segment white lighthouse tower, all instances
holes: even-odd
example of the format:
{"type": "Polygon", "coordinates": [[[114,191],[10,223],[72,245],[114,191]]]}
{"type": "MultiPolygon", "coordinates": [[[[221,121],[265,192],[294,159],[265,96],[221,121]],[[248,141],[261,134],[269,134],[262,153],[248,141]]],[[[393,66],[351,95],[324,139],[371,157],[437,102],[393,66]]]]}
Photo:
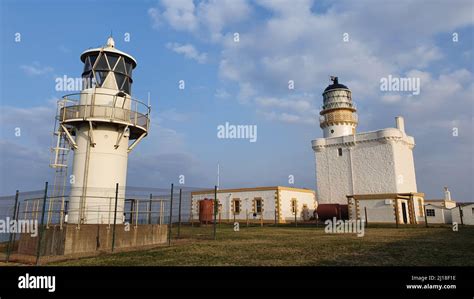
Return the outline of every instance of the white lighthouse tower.
{"type": "Polygon", "coordinates": [[[130,55],[116,49],[114,41],[111,36],[104,47],[87,50],[81,54],[81,60],[84,64],[84,69],[82,74],[83,86],[81,93],[65,96],[62,102],[58,119],[60,132],[59,136],[64,136],[74,151],[74,157],[72,174],[70,178],[71,190],[68,211],[68,223],[79,224],[102,224],[113,223],[115,207],[117,204],[117,212],[116,223],[121,224],[123,220],[124,203],[128,155],[132,150],[148,133],[150,107],[143,103],[131,97],[132,71],[137,65],[136,60],[130,55]],[[117,182],[119,186],[117,203],[115,203],[117,182]]]}
{"type": "Polygon", "coordinates": [[[324,138],[339,137],[341,136],[354,135],[358,121],[355,107],[352,101],[351,91],[345,85],[338,83],[338,77],[330,77],[333,83],[326,88],[323,93],[323,105],[320,114],[320,126],[323,130],[324,138]]]}

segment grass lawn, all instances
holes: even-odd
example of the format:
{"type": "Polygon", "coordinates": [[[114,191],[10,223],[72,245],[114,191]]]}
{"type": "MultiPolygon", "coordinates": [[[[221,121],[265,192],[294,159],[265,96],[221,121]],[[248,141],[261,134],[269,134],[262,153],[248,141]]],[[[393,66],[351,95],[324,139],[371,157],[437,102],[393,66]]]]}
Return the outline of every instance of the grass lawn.
{"type": "MultiPolygon", "coordinates": [[[[370,227],[366,229],[364,238],[345,234],[326,234],[322,227],[241,227],[239,232],[234,232],[231,226],[221,225],[217,232],[217,241],[188,238],[174,241],[171,247],[157,247],[152,250],[106,254],[90,258],[50,263],[54,265],[143,266],[287,266],[367,266],[371,265],[406,266],[474,266],[474,227],[460,227],[458,232],[454,232],[448,227],[431,228],[417,227],[396,228],[378,227],[370,227]]],[[[183,235],[203,235],[211,237],[212,227],[200,228],[182,227],[183,235]]]]}

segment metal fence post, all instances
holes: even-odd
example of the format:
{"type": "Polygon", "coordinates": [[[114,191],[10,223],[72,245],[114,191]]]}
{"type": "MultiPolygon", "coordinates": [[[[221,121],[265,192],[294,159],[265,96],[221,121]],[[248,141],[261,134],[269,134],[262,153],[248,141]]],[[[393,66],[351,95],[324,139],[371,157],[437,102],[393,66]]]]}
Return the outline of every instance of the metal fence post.
{"type": "Polygon", "coordinates": [[[119,185],[117,182],[116,185],[115,200],[114,217],[113,229],[112,240],[112,252],[114,251],[115,245],[115,241],[116,225],[117,211],[118,195],[118,191],[119,185]]]}
{"type": "Polygon", "coordinates": [[[216,221],[218,208],[217,191],[217,186],[215,186],[214,191],[214,215],[213,232],[213,237],[215,241],[216,239],[216,221]]]}
{"type": "Polygon", "coordinates": [[[130,199],[130,213],[129,220],[131,224],[132,224],[134,220],[134,216],[133,214],[135,206],[135,199],[130,199]]]}
{"type": "Polygon", "coordinates": [[[460,219],[461,221],[461,225],[464,225],[463,220],[463,211],[461,207],[461,206],[460,204],[458,208],[459,208],[460,219]]]}
{"type": "Polygon", "coordinates": [[[366,229],[368,226],[368,222],[367,209],[368,208],[364,207],[365,215],[365,225],[366,229]]]}
{"type": "Polygon", "coordinates": [[[138,226],[139,214],[139,199],[136,199],[135,202],[135,230],[138,226]]]}
{"type": "MultiPolygon", "coordinates": [[[[424,208],[425,223],[425,227],[428,227],[428,224],[426,210],[426,205],[424,208]]],[[[398,228],[398,224],[397,222],[397,226],[398,228]]]]}
{"type": "Polygon", "coordinates": [[[178,219],[178,232],[177,237],[180,238],[181,219],[181,211],[182,195],[182,190],[180,187],[179,198],[179,210],[178,214],[179,212],[178,219]]]}
{"type": "Polygon", "coordinates": [[[150,197],[148,211],[149,209],[148,218],[148,224],[150,224],[153,222],[151,221],[152,215],[152,194],[150,194],[150,197]]]}
{"type": "Polygon", "coordinates": [[[164,207],[164,203],[163,199],[160,199],[160,209],[159,220],[160,230],[163,223],[163,217],[164,207]]]}
{"type": "MultiPolygon", "coordinates": [[[[10,233],[10,236],[8,245],[7,249],[6,262],[8,263],[12,247],[12,243],[14,242],[14,237],[15,233],[10,233]]],[[[13,220],[14,222],[17,218],[17,209],[19,194],[19,190],[16,190],[15,199],[14,209],[13,214],[13,220]]]]}
{"type": "Polygon", "coordinates": [[[169,224],[168,231],[168,243],[169,247],[171,245],[171,241],[172,225],[172,215],[173,199],[174,185],[172,182],[171,187],[170,204],[169,224]]]}
{"type": "Polygon", "coordinates": [[[48,186],[48,182],[46,182],[45,185],[44,195],[43,200],[42,215],[41,220],[41,224],[39,227],[39,232],[38,239],[37,248],[36,265],[38,265],[40,256],[41,245],[43,233],[43,227],[45,210],[47,197],[48,186]]]}

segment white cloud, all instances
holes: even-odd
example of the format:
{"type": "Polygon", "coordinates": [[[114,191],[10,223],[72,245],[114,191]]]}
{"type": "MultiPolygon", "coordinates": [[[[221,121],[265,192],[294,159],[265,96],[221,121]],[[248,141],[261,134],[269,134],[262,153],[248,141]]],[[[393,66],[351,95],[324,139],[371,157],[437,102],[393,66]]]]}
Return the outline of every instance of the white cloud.
{"type": "Polygon", "coordinates": [[[186,31],[213,41],[219,41],[223,37],[221,32],[226,26],[244,21],[250,16],[252,11],[246,0],[214,0],[202,1],[196,6],[192,0],[161,0],[160,4],[161,8],[150,8],[147,13],[151,19],[153,28],[157,30],[164,21],[174,29],[180,31],[186,31]]]}
{"type": "Polygon", "coordinates": [[[182,122],[190,120],[190,116],[184,113],[180,112],[179,112],[174,108],[172,108],[170,109],[163,110],[158,113],[158,122],[160,122],[164,120],[168,120],[176,122],[182,122]]]}
{"type": "Polygon", "coordinates": [[[314,117],[308,116],[310,117],[304,117],[300,115],[295,114],[286,112],[277,112],[273,111],[269,112],[257,110],[257,112],[261,114],[268,120],[273,120],[285,123],[296,124],[304,124],[315,125],[316,123],[316,118],[314,117]]]}
{"type": "Polygon", "coordinates": [[[396,60],[399,65],[403,67],[408,66],[419,68],[423,68],[427,66],[432,62],[441,59],[443,55],[440,50],[440,49],[435,46],[430,46],[422,45],[415,48],[410,51],[405,51],[396,56],[396,60]]]}
{"type": "Polygon", "coordinates": [[[216,98],[223,99],[227,99],[231,96],[229,92],[228,92],[224,89],[222,89],[218,88],[215,93],[214,95],[216,98]]]}
{"type": "Polygon", "coordinates": [[[38,76],[42,75],[47,74],[53,71],[53,68],[49,66],[42,66],[37,62],[32,63],[34,64],[28,65],[21,65],[20,67],[27,75],[34,76],[38,76]]]}
{"type": "Polygon", "coordinates": [[[52,137],[55,113],[55,105],[52,104],[48,106],[41,106],[29,108],[20,108],[8,106],[2,106],[0,116],[1,138],[13,141],[22,144],[28,144],[29,146],[42,147],[48,148],[52,137]],[[16,136],[15,131],[18,127],[20,136],[16,136]]]}
{"type": "MultiPolygon", "coordinates": [[[[195,15],[195,6],[192,0],[162,0],[161,3],[165,7],[163,12],[161,15],[163,19],[167,21],[170,26],[177,30],[188,31],[193,31],[197,29],[198,25],[198,21],[195,15]]],[[[154,11],[155,13],[158,11],[154,11]]]]}
{"type": "Polygon", "coordinates": [[[171,50],[179,54],[183,54],[186,58],[195,60],[199,63],[204,64],[207,60],[207,54],[205,53],[199,53],[199,51],[191,44],[182,44],[184,45],[177,43],[167,43],[166,47],[171,50]]]}
{"type": "Polygon", "coordinates": [[[301,96],[290,96],[286,99],[271,97],[257,97],[255,100],[259,113],[265,116],[266,119],[271,120],[275,120],[287,123],[295,123],[310,124],[314,125],[316,122],[318,114],[318,110],[312,105],[315,103],[313,95],[306,94],[301,96]]]}
{"type": "Polygon", "coordinates": [[[263,7],[272,11],[278,14],[285,15],[294,15],[309,14],[314,1],[312,0],[300,0],[296,1],[278,0],[258,0],[257,3],[263,7]]]}
{"type": "Polygon", "coordinates": [[[304,112],[312,109],[312,103],[308,100],[297,99],[291,100],[285,100],[272,97],[257,97],[256,100],[257,105],[264,107],[270,107],[268,108],[274,107],[282,109],[293,110],[299,112],[304,112]]]}
{"type": "Polygon", "coordinates": [[[251,8],[245,0],[209,0],[211,1],[206,1],[199,4],[197,16],[198,18],[208,30],[211,36],[211,40],[216,41],[221,39],[222,37],[221,31],[228,25],[238,23],[243,21],[249,17],[251,13],[251,8]]]}
{"type": "Polygon", "coordinates": [[[157,29],[159,28],[162,22],[161,23],[161,18],[160,11],[156,8],[149,8],[148,10],[148,14],[152,22],[152,28],[157,29]]]}
{"type": "Polygon", "coordinates": [[[401,95],[397,94],[390,94],[386,95],[383,95],[381,98],[382,102],[387,103],[397,103],[401,101],[402,97],[401,95]]]}

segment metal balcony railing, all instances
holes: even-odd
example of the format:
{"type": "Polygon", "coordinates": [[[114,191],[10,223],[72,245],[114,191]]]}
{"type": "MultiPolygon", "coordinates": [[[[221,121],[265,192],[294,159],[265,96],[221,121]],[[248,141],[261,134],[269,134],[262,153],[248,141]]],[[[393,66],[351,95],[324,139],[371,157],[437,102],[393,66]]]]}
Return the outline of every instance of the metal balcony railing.
{"type": "Polygon", "coordinates": [[[80,121],[86,121],[91,120],[95,121],[116,122],[125,124],[130,126],[131,132],[135,127],[143,131],[148,131],[150,122],[149,118],[150,112],[150,107],[142,102],[127,96],[124,97],[115,95],[95,93],[79,93],[70,95],[63,96],[63,106],[58,117],[60,122],[70,123],[80,121]],[[95,97],[100,94],[100,104],[96,104],[95,97]],[[80,105],[81,97],[86,94],[86,99],[82,98],[82,103],[88,103],[80,105]],[[111,101],[106,101],[109,96],[111,101]]]}

